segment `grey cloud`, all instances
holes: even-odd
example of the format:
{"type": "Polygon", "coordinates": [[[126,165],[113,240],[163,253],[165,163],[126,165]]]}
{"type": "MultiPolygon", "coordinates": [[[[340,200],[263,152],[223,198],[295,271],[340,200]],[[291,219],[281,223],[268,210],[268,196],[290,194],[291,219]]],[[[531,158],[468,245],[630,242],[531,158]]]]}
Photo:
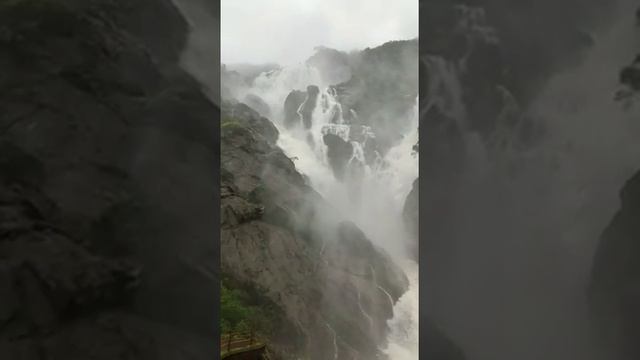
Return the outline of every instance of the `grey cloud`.
{"type": "Polygon", "coordinates": [[[317,46],[326,46],[346,51],[379,45],[390,40],[417,38],[418,32],[418,0],[396,0],[392,2],[381,0],[222,0],[221,7],[222,26],[221,37],[222,63],[237,63],[241,62],[256,63],[276,62],[285,66],[301,62],[313,53],[313,48],[317,46]]]}

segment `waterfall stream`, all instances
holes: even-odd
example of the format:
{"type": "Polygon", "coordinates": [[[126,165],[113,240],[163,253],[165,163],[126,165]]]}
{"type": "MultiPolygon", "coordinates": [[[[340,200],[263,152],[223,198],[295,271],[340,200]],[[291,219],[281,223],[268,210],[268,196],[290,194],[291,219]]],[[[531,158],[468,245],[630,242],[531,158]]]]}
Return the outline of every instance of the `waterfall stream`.
{"type": "MultiPolygon", "coordinates": [[[[376,282],[379,290],[389,299],[395,316],[388,323],[390,328],[388,344],[380,344],[382,350],[394,360],[416,359],[417,355],[418,290],[417,265],[409,260],[405,245],[407,236],[402,216],[404,203],[418,174],[418,157],[412,147],[418,142],[417,122],[418,118],[417,99],[414,107],[407,110],[406,118],[398,123],[404,133],[404,137],[383,156],[372,163],[366,163],[364,151],[365,142],[374,136],[372,130],[364,126],[358,140],[354,140],[353,128],[343,119],[343,110],[329,84],[323,84],[317,70],[311,67],[299,66],[260,75],[252,86],[237,95],[240,99],[250,93],[261,97],[271,108],[271,118],[280,132],[278,143],[288,157],[292,158],[299,172],[308,177],[312,187],[321,194],[336,210],[341,218],[352,221],[359,226],[374,244],[387,251],[401,268],[409,275],[410,290],[395,305],[390,293],[376,282]],[[312,116],[312,122],[309,130],[302,127],[288,128],[278,119],[283,119],[282,105],[289,92],[294,89],[305,89],[309,84],[317,85],[320,90],[312,116]],[[334,134],[352,146],[352,153],[347,162],[347,168],[361,168],[359,174],[339,181],[333,173],[327,154],[328,149],[323,140],[325,134],[334,134]]],[[[360,307],[361,312],[371,321],[371,317],[360,307]]]]}

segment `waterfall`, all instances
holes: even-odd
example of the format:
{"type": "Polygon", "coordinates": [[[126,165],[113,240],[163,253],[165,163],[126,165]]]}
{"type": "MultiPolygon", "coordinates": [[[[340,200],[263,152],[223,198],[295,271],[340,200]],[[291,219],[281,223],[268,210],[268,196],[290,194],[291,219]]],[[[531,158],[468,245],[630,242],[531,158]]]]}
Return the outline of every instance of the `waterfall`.
{"type": "Polygon", "coordinates": [[[398,301],[394,307],[394,317],[389,321],[390,333],[388,337],[388,343],[384,351],[392,360],[414,360],[419,358],[418,327],[418,319],[419,315],[418,308],[418,268],[416,264],[408,261],[403,267],[409,277],[410,285],[409,289],[398,301]]]}
{"type": "MultiPolygon", "coordinates": [[[[407,236],[402,216],[404,202],[418,173],[418,157],[412,147],[418,142],[418,110],[417,97],[414,107],[406,110],[407,121],[400,119],[399,124],[410,124],[399,130],[404,131],[404,137],[383,156],[376,152],[374,161],[368,161],[365,152],[368,142],[375,138],[375,132],[368,126],[354,127],[343,118],[344,112],[333,87],[322,83],[322,78],[314,68],[303,65],[299,65],[260,75],[251,86],[239,90],[240,98],[245,94],[254,94],[265,100],[272,109],[271,118],[281,134],[277,144],[294,162],[298,171],[307,177],[311,186],[331,204],[342,219],[353,221],[375,245],[385,249],[405,271],[412,273],[410,289],[396,305],[389,292],[376,282],[377,288],[389,302],[395,314],[397,306],[402,306],[400,318],[393,317],[389,323],[391,337],[384,351],[394,360],[414,359],[415,357],[402,357],[397,348],[414,347],[405,349],[405,354],[417,354],[417,324],[418,320],[417,293],[417,264],[408,265],[404,240],[407,236]],[[282,121],[284,117],[283,106],[285,99],[292,89],[304,90],[310,85],[316,85],[320,90],[312,115],[312,120],[309,129],[302,125],[288,129],[282,121]],[[326,134],[336,135],[353,150],[346,162],[346,177],[341,182],[333,173],[328,156],[328,148],[324,141],[326,134]],[[411,330],[410,342],[398,334],[411,330]],[[415,316],[406,317],[407,312],[413,312],[415,316]],[[404,339],[395,344],[396,339],[404,339]]],[[[359,302],[360,310],[371,324],[371,316],[363,310],[359,302]]],[[[303,103],[298,110],[299,115],[309,104],[303,103]]],[[[350,108],[350,118],[356,119],[358,115],[350,108]]]]}
{"type": "MultiPolygon", "coordinates": [[[[389,322],[390,338],[380,346],[394,360],[415,359],[400,355],[399,348],[405,349],[405,354],[417,354],[417,342],[398,335],[410,331],[409,339],[417,339],[418,318],[417,295],[417,264],[407,261],[406,244],[407,235],[402,215],[404,203],[418,174],[418,156],[412,149],[418,140],[418,104],[408,109],[406,115],[387,120],[396,122],[402,139],[386,148],[386,155],[371,149],[370,144],[375,143],[375,130],[360,121],[361,116],[353,109],[344,109],[338,99],[338,89],[322,81],[326,78],[316,68],[303,64],[276,69],[260,74],[249,83],[235,82],[220,90],[214,78],[218,69],[211,69],[208,60],[213,49],[205,42],[213,21],[184,0],[173,0],[188,20],[191,31],[182,59],[182,66],[203,84],[213,100],[217,99],[219,94],[239,101],[250,98],[260,99],[269,106],[270,114],[262,114],[273,122],[279,132],[278,145],[292,161],[311,186],[333,207],[338,218],[355,223],[376,246],[385,250],[400,267],[410,274],[410,290],[395,304],[390,292],[375,280],[375,287],[389,303],[395,315],[389,322]],[[307,90],[307,97],[297,110],[301,122],[300,126],[287,127],[283,105],[290,92],[294,90],[307,90]],[[339,176],[330,156],[330,150],[324,141],[328,137],[335,137],[343,142],[343,149],[351,149],[345,161],[343,176],[339,176]],[[315,98],[309,94],[309,85],[317,86],[319,93],[315,98]],[[407,317],[405,312],[413,312],[414,316],[407,317]]],[[[339,336],[330,324],[325,324],[333,336],[334,358],[338,359],[343,345],[349,349],[349,344],[339,340],[339,336]]],[[[373,317],[363,309],[358,292],[358,308],[373,326],[373,317]]],[[[321,256],[325,251],[326,241],[320,249],[321,256]]]]}

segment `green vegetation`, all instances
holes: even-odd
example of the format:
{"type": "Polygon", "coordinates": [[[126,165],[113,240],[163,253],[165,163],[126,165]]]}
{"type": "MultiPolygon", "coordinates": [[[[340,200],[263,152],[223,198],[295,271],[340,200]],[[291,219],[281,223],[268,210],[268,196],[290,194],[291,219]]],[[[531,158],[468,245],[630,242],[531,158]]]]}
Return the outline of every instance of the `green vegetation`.
{"type": "Polygon", "coordinates": [[[232,117],[223,116],[221,123],[221,132],[223,136],[248,135],[253,137],[253,133],[250,128],[244,125],[242,121],[232,117]]]}
{"type": "Polygon", "coordinates": [[[260,304],[256,297],[243,290],[230,286],[228,281],[223,280],[221,286],[220,306],[221,308],[221,329],[222,333],[238,332],[244,332],[254,330],[258,333],[267,334],[271,333],[276,318],[274,309],[267,304],[260,304]]]}
{"type": "Polygon", "coordinates": [[[223,116],[223,117],[221,121],[221,129],[224,130],[243,129],[247,127],[243,126],[241,120],[240,120],[236,118],[227,116],[223,116]]]}

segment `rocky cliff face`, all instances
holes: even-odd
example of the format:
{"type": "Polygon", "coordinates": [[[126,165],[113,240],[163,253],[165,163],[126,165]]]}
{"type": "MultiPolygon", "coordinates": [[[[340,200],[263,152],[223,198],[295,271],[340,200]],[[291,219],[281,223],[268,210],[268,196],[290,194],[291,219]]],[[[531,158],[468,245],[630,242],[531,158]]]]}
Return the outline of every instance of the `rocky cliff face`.
{"type": "MultiPolygon", "coordinates": [[[[636,257],[640,250],[640,171],[626,181],[620,192],[620,208],[601,235],[594,257],[588,292],[590,308],[599,334],[603,339],[603,343],[624,360],[640,357],[640,346],[636,343],[640,330],[640,315],[637,304],[640,303],[640,262],[636,257]]],[[[621,70],[619,74],[619,80],[623,88],[617,95],[617,100],[625,100],[627,106],[634,106],[634,97],[640,89],[638,64],[640,57],[636,57],[632,63],[621,70]]]]}
{"type": "Polygon", "coordinates": [[[620,195],[621,207],[603,233],[595,256],[589,291],[590,304],[601,335],[612,349],[616,349],[624,359],[632,359],[640,356],[640,348],[636,341],[640,332],[640,319],[638,309],[640,301],[640,262],[635,258],[640,251],[640,173],[638,173],[624,185],[620,195]]]}
{"type": "Polygon", "coordinates": [[[217,327],[214,316],[218,290],[213,265],[218,255],[216,218],[218,139],[217,110],[201,92],[200,86],[176,66],[186,39],[187,23],[170,1],[139,1],[129,4],[108,1],[20,0],[0,3],[0,140],[3,149],[0,155],[0,281],[3,295],[0,304],[0,357],[9,359],[54,358],[81,359],[154,359],[211,358],[217,354],[217,327]]]}
{"type": "Polygon", "coordinates": [[[378,356],[377,345],[384,339],[387,319],[391,317],[392,305],[406,289],[407,279],[384,252],[376,248],[356,226],[325,214],[332,213],[321,197],[307,185],[304,178],[296,171],[294,163],[276,145],[278,132],[272,123],[244,104],[228,104],[223,107],[221,180],[222,230],[221,244],[223,273],[239,286],[264,295],[270,304],[275,304],[282,316],[271,339],[275,352],[284,358],[293,358],[304,354],[314,359],[342,359],[371,358],[378,356]]]}
{"type": "Polygon", "coordinates": [[[324,82],[331,84],[335,84],[348,81],[352,74],[352,56],[344,52],[325,47],[315,47],[315,53],[305,63],[319,70],[324,82]]]}
{"type": "Polygon", "coordinates": [[[429,359],[444,360],[464,360],[465,358],[464,352],[448,337],[428,318],[426,317],[421,319],[421,331],[424,331],[424,342],[421,342],[421,351],[420,355],[429,359]]]}
{"type": "Polygon", "coordinates": [[[410,192],[407,196],[403,210],[403,217],[410,236],[411,243],[408,244],[410,254],[413,254],[415,260],[418,261],[419,227],[420,218],[419,217],[419,179],[416,179],[413,184],[410,192]]]}
{"type": "Polygon", "coordinates": [[[346,81],[334,85],[337,99],[342,105],[343,116],[348,123],[355,125],[365,125],[371,127],[376,138],[377,149],[382,155],[392,146],[396,144],[405,125],[400,121],[407,118],[407,113],[412,109],[418,94],[418,80],[415,76],[418,68],[418,40],[407,40],[405,41],[392,41],[373,48],[368,48],[362,51],[351,55],[350,66],[351,77],[346,81]]]}

